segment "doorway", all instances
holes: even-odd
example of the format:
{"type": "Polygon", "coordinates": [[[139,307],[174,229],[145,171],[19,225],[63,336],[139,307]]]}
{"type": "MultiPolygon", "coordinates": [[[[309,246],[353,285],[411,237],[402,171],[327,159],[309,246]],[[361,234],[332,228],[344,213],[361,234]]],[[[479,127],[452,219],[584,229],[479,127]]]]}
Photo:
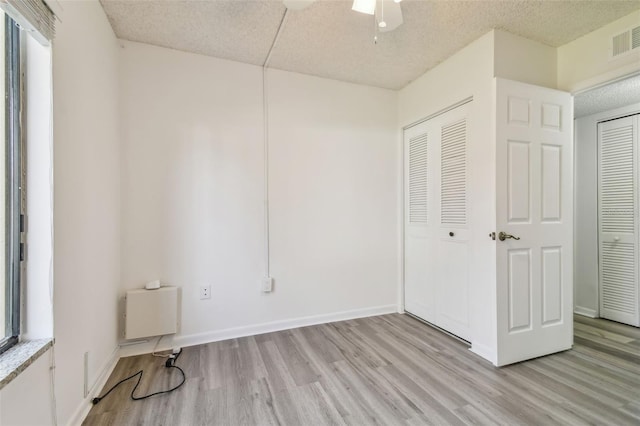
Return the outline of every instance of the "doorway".
{"type": "Polygon", "coordinates": [[[575,220],[574,295],[575,313],[594,318],[600,317],[638,326],[638,312],[640,308],[640,292],[638,288],[639,239],[638,224],[640,186],[638,182],[638,149],[637,128],[633,130],[640,108],[640,74],[580,93],[575,96],[575,220]]]}

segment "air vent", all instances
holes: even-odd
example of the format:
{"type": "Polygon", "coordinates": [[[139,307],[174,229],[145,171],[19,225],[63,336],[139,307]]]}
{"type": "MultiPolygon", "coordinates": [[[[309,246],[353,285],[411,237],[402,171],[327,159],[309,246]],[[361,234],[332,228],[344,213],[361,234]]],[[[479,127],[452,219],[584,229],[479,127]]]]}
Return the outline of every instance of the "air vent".
{"type": "Polygon", "coordinates": [[[631,49],[635,49],[640,47],[640,26],[636,27],[631,30],[632,35],[631,48],[631,49]]]}
{"type": "Polygon", "coordinates": [[[618,56],[622,55],[640,47],[640,26],[638,26],[619,34],[612,36],[612,42],[611,57],[614,58],[618,56]]]}

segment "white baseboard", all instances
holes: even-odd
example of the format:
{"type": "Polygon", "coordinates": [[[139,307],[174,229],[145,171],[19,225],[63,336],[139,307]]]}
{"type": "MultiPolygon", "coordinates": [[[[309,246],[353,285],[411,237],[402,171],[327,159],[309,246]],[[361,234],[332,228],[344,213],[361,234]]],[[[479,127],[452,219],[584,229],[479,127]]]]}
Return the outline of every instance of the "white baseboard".
{"type": "Polygon", "coordinates": [[[592,318],[597,318],[598,314],[596,310],[589,308],[582,307],[578,306],[574,306],[574,313],[580,315],[592,318]]]}
{"type": "MultiPolygon", "coordinates": [[[[194,334],[171,337],[164,337],[156,351],[162,351],[177,347],[185,347],[231,339],[250,336],[308,326],[393,313],[398,312],[398,304],[391,304],[382,306],[351,310],[271,322],[194,334]]],[[[152,352],[157,340],[153,339],[149,342],[120,348],[120,356],[124,357],[145,354],[152,352]]]]}
{"type": "Polygon", "coordinates": [[[476,343],[472,343],[472,345],[469,349],[470,351],[479,356],[490,362],[494,365],[496,365],[497,359],[495,351],[491,348],[487,346],[476,343]]]}
{"type": "Polygon", "coordinates": [[[184,347],[230,339],[267,333],[314,325],[387,314],[397,312],[397,305],[390,305],[345,311],[298,318],[253,325],[203,333],[176,337],[173,341],[174,346],[184,347]]]}
{"type": "Polygon", "coordinates": [[[113,371],[120,357],[119,350],[117,346],[99,371],[99,374],[91,388],[86,398],[82,400],[68,424],[75,426],[80,426],[88,414],[93,405],[91,402],[93,398],[98,396],[102,388],[113,371]]]}

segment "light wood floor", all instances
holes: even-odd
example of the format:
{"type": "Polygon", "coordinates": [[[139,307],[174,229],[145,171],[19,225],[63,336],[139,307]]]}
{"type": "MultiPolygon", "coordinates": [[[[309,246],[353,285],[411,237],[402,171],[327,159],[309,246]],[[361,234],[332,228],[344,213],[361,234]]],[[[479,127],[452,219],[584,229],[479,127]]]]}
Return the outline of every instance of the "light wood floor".
{"type": "MultiPolygon", "coordinates": [[[[92,409],[84,425],[114,424],[177,425],[326,425],[333,424],[364,425],[426,424],[443,425],[479,424],[574,425],[585,424],[640,425],[640,330],[609,321],[575,317],[575,346],[569,351],[498,369],[470,352],[466,345],[405,315],[393,314],[382,316],[309,327],[185,348],[177,363],[184,368],[187,378],[185,385],[172,394],[135,402],[128,399],[134,383],[124,385],[92,409]]],[[[140,369],[145,368],[145,379],[137,395],[166,388],[180,379],[178,371],[164,368],[162,359],[146,355],[121,359],[105,388],[140,369]]]]}

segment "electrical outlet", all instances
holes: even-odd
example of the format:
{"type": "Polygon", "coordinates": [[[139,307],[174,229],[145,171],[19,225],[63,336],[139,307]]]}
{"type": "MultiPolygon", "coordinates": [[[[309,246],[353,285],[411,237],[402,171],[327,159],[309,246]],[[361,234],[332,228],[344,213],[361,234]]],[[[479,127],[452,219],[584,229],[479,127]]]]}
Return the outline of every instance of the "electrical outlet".
{"type": "Polygon", "coordinates": [[[265,292],[271,292],[273,289],[273,278],[269,277],[264,277],[262,280],[261,285],[262,291],[265,292]]]}
{"type": "Polygon", "coordinates": [[[205,285],[207,286],[201,286],[200,289],[200,299],[202,300],[211,298],[211,286],[209,285],[205,285]]]}

